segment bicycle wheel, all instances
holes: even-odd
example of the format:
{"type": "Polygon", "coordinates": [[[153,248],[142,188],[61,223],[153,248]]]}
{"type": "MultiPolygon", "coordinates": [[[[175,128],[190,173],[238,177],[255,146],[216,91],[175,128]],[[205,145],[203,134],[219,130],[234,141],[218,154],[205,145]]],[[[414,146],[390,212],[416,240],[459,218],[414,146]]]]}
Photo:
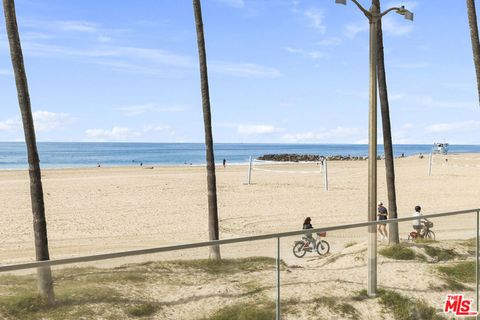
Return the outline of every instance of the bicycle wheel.
{"type": "Polygon", "coordinates": [[[296,243],[293,248],[293,253],[297,258],[301,258],[306,255],[306,250],[304,250],[304,245],[306,244],[302,241],[300,241],[296,243]]]}
{"type": "Polygon", "coordinates": [[[328,242],[324,240],[320,240],[317,245],[317,246],[316,250],[319,255],[323,255],[328,253],[330,249],[329,243],[328,242]]]}
{"type": "Polygon", "coordinates": [[[430,230],[425,234],[424,238],[431,240],[435,240],[436,237],[434,232],[430,230]]]}

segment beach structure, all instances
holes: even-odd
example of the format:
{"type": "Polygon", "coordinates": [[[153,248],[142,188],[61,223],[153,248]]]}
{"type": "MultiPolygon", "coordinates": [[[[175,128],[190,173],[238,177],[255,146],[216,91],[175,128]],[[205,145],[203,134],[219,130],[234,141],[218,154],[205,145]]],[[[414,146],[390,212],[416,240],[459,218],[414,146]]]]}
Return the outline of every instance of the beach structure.
{"type": "Polygon", "coordinates": [[[449,144],[444,142],[445,143],[439,143],[435,142],[432,149],[432,153],[440,154],[444,154],[445,156],[448,152],[449,146],[449,144]]]}

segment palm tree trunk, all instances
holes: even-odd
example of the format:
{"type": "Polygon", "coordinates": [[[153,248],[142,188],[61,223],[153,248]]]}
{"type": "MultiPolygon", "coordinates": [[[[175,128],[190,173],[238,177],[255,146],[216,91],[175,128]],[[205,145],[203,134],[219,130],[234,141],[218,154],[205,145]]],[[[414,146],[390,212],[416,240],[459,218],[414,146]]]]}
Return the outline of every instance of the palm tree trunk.
{"type": "Polygon", "coordinates": [[[467,6],[469,26],[470,28],[471,41],[472,45],[473,57],[476,73],[477,82],[477,86],[479,101],[480,103],[480,47],[478,31],[476,12],[475,5],[475,0],[467,0],[466,2],[467,6]]]}
{"type": "MultiPolygon", "coordinates": [[[[200,0],[193,0],[193,5],[195,18],[199,58],[201,85],[202,104],[204,120],[205,138],[206,151],[207,173],[208,203],[208,218],[209,240],[219,240],[219,228],[217,202],[216,180],[212,130],[211,121],[211,115],[209,91],[208,78],[205,43],[202,17],[200,0]]],[[[220,260],[220,250],[219,246],[212,246],[210,249],[210,259],[220,260]]]]}
{"type": "MultiPolygon", "coordinates": [[[[390,118],[385,66],[384,57],[383,36],[381,20],[378,23],[377,49],[378,47],[377,58],[377,71],[379,92],[381,107],[382,123],[385,159],[387,191],[389,219],[393,219],[397,218],[396,192],[395,187],[395,177],[394,162],[393,149],[390,118]]],[[[399,244],[399,239],[398,224],[390,224],[389,231],[389,242],[399,244]]],[[[380,0],[373,0],[372,3],[380,9],[380,0]]]]}
{"type": "MultiPolygon", "coordinates": [[[[41,175],[33,120],[27,81],[15,12],[15,5],[13,0],[3,0],[4,12],[12,62],[14,71],[18,97],[24,130],[25,139],[27,147],[29,169],[31,201],[32,207],[36,257],[37,261],[49,260],[49,256],[47,232],[41,175]]],[[[38,286],[39,292],[50,304],[54,304],[54,295],[51,271],[50,267],[37,268],[38,286]]]]}

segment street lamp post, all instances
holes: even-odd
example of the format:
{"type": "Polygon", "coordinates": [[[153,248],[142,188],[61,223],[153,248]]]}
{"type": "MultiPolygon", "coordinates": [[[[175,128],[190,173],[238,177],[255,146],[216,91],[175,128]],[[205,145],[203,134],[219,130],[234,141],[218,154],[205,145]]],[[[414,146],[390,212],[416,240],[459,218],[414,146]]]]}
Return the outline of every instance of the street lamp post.
{"type": "MultiPolygon", "coordinates": [[[[368,221],[376,221],[377,183],[377,71],[377,37],[378,33],[377,26],[382,17],[388,13],[394,11],[399,14],[404,15],[405,19],[413,21],[413,13],[409,11],[403,6],[390,8],[383,12],[380,12],[379,8],[374,4],[367,10],[359,4],[357,0],[352,0],[368,19],[370,24],[369,69],[369,143],[368,168],[368,221]]],[[[376,226],[372,225],[368,227],[368,269],[367,290],[368,296],[376,296],[377,290],[377,239],[376,226]]],[[[336,3],[346,5],[347,0],[336,0],[336,3]]]]}

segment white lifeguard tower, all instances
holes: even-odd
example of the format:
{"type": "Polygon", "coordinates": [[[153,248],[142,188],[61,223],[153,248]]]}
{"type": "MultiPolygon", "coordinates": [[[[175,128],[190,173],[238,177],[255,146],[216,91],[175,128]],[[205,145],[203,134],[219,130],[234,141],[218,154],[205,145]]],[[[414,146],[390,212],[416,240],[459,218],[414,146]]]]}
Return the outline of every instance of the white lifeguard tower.
{"type": "Polygon", "coordinates": [[[442,154],[446,155],[448,152],[449,144],[447,143],[437,143],[435,142],[432,149],[432,153],[437,154],[442,154]]]}

